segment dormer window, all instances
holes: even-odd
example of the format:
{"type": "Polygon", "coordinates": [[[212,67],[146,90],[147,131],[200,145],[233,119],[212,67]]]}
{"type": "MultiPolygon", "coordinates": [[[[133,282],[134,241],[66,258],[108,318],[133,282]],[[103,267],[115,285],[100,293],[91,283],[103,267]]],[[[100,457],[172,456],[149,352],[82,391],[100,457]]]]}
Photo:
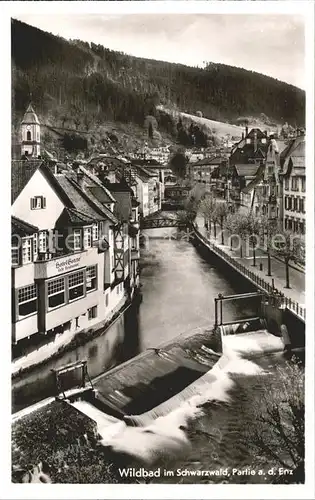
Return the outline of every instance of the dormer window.
{"type": "Polygon", "coordinates": [[[30,199],[30,204],[31,210],[42,209],[46,208],[46,198],[42,196],[36,196],[30,199]]]}

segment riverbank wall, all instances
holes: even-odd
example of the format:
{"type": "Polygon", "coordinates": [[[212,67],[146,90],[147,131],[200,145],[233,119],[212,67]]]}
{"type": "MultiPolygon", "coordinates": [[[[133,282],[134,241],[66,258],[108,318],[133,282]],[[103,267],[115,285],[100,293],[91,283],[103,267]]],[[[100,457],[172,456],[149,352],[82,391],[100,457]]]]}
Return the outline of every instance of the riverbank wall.
{"type": "Polygon", "coordinates": [[[52,352],[51,356],[47,357],[36,363],[36,362],[15,373],[12,377],[12,411],[16,412],[29,405],[37,402],[55,394],[55,380],[52,370],[69,363],[84,359],[92,359],[95,366],[96,374],[101,373],[124,361],[130,352],[135,356],[139,351],[139,338],[135,335],[134,320],[142,296],[137,296],[130,302],[124,302],[112,317],[111,321],[98,330],[81,333],[59,349],[52,352]],[[93,342],[96,338],[100,340],[97,345],[93,342]]]}
{"type": "MultiPolygon", "coordinates": [[[[213,263],[217,269],[227,276],[231,282],[237,284],[240,293],[260,290],[265,293],[267,297],[273,297],[276,291],[267,283],[253,272],[248,269],[223,251],[222,249],[211,243],[194,227],[191,237],[191,241],[198,251],[209,263],[213,263]]],[[[285,325],[288,332],[290,344],[292,348],[305,348],[305,321],[303,317],[304,311],[300,311],[299,305],[283,297],[279,301],[279,307],[274,307],[274,302],[265,308],[263,312],[270,332],[276,334],[281,332],[281,325],[285,325]]]]}

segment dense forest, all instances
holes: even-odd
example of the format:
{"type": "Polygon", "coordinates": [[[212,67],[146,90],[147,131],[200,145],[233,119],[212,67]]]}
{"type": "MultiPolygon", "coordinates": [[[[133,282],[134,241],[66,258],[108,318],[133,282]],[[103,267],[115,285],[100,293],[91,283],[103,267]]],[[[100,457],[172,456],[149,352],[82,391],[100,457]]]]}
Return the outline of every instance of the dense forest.
{"type": "Polygon", "coordinates": [[[31,96],[38,113],[43,116],[55,117],[62,126],[72,123],[75,127],[87,130],[92,122],[108,120],[123,122],[133,122],[144,127],[146,117],[152,117],[147,121],[150,132],[156,120],[160,129],[176,135],[180,132],[170,117],[164,112],[158,111],[156,105],[160,104],[193,114],[200,109],[206,118],[235,123],[240,116],[258,116],[264,113],[271,120],[277,123],[289,122],[293,125],[304,125],[305,103],[305,93],[298,88],[260,74],[225,65],[209,63],[205,69],[164,62],[138,58],[107,49],[102,46],[77,40],[69,41],[12,19],[12,83],[13,117],[19,120],[31,96]]]}

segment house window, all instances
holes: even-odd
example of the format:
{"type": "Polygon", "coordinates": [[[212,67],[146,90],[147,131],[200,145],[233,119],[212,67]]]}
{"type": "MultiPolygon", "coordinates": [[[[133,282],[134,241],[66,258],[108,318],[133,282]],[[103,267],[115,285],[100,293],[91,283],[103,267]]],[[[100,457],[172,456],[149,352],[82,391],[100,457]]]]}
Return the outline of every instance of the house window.
{"type": "Polygon", "coordinates": [[[105,306],[108,307],[109,301],[109,296],[107,293],[105,296],[105,306]]]}
{"type": "Polygon", "coordinates": [[[288,210],[292,210],[292,199],[291,197],[287,197],[287,208],[288,210]]]}
{"type": "Polygon", "coordinates": [[[84,248],[90,248],[92,245],[92,227],[87,227],[89,228],[84,228],[84,248]]]}
{"type": "Polygon", "coordinates": [[[40,231],[38,237],[38,249],[39,253],[45,253],[47,250],[48,236],[46,231],[40,231]]]}
{"type": "Polygon", "coordinates": [[[84,274],[83,270],[73,274],[69,276],[68,280],[69,286],[69,301],[71,301],[81,297],[84,296],[84,274]]]}
{"type": "Polygon", "coordinates": [[[18,292],[18,315],[19,319],[20,319],[36,312],[37,310],[37,288],[35,284],[32,284],[19,289],[18,292]]]}
{"type": "Polygon", "coordinates": [[[79,229],[75,229],[73,232],[73,249],[76,250],[81,250],[82,246],[81,239],[81,230],[79,229]]]}
{"type": "Polygon", "coordinates": [[[300,198],[299,203],[299,210],[302,214],[303,213],[305,212],[304,205],[305,201],[304,198],[300,198]]]}
{"type": "Polygon", "coordinates": [[[292,177],[291,182],[291,187],[292,191],[298,191],[298,178],[296,177],[292,177]]]}
{"type": "Polygon", "coordinates": [[[19,239],[17,238],[12,238],[11,243],[11,265],[14,266],[19,265],[20,261],[20,255],[19,257],[20,251],[19,239]]]}
{"type": "Polygon", "coordinates": [[[304,177],[301,178],[302,192],[305,192],[306,190],[306,178],[304,177]]]}
{"type": "Polygon", "coordinates": [[[251,143],[251,139],[249,138],[246,139],[246,144],[250,144],[251,143]]]}
{"type": "Polygon", "coordinates": [[[286,178],[285,181],[285,190],[289,190],[289,178],[286,178]]]}
{"type": "Polygon", "coordinates": [[[59,306],[64,304],[65,302],[65,279],[63,278],[58,278],[48,282],[47,286],[48,302],[48,308],[51,309],[59,306]]]}
{"type": "Polygon", "coordinates": [[[97,286],[97,267],[96,265],[94,266],[90,266],[86,268],[86,291],[89,292],[93,290],[96,290],[97,286]]]}
{"type": "Polygon", "coordinates": [[[97,241],[99,238],[99,231],[98,224],[93,224],[92,229],[93,241],[97,241]]]}
{"type": "Polygon", "coordinates": [[[25,264],[30,263],[32,260],[32,238],[24,238],[22,242],[22,263],[25,264]]]}
{"type": "Polygon", "coordinates": [[[293,200],[293,210],[296,211],[297,211],[298,205],[298,200],[299,199],[295,198],[293,200]]]}
{"type": "Polygon", "coordinates": [[[91,320],[96,318],[97,316],[97,306],[94,306],[88,309],[88,319],[91,320]]]}
{"type": "Polygon", "coordinates": [[[29,131],[27,131],[27,141],[31,141],[31,132],[29,131]]]}
{"type": "Polygon", "coordinates": [[[34,234],[33,239],[33,250],[34,260],[37,260],[38,252],[38,235],[36,234],[34,234]]]}
{"type": "Polygon", "coordinates": [[[266,138],[262,138],[261,141],[262,144],[266,144],[266,138]]]}
{"type": "Polygon", "coordinates": [[[42,196],[36,196],[30,199],[31,210],[42,209],[46,208],[46,198],[42,196]]]}

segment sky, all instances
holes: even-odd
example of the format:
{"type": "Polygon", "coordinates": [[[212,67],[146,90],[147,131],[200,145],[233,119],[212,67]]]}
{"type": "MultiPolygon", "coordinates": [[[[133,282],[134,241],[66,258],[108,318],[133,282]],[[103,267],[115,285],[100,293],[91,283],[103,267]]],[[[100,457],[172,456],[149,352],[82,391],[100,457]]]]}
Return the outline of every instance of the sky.
{"type": "Polygon", "coordinates": [[[34,14],[30,13],[14,17],[22,21],[67,39],[78,39],[99,44],[111,49],[142,57],[173,62],[202,67],[205,61],[221,63],[244,68],[273,77],[304,89],[306,85],[304,62],[304,18],[296,15],[276,14],[265,15],[261,14],[136,14],[116,15],[74,14],[70,16],[65,14],[52,15],[34,14]]]}

